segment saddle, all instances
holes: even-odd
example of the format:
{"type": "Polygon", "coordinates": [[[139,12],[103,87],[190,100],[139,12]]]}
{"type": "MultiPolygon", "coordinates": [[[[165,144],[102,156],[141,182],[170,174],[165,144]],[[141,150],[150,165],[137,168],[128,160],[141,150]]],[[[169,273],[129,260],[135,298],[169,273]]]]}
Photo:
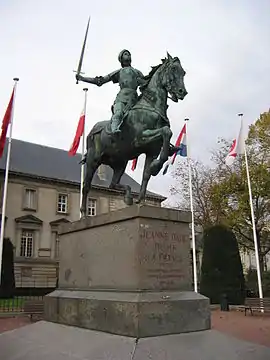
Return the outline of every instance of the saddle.
{"type": "MultiPolygon", "coordinates": [[[[120,126],[121,127],[126,117],[131,110],[138,110],[136,109],[147,110],[153,112],[154,112],[159,115],[166,125],[169,124],[169,120],[167,116],[167,114],[162,114],[155,109],[149,104],[150,105],[142,105],[138,104],[139,99],[140,100],[141,96],[139,96],[135,104],[131,105],[127,105],[123,115],[122,120],[120,126]]],[[[94,128],[91,131],[89,135],[94,135],[101,132],[103,130],[109,135],[113,135],[111,128],[111,122],[112,121],[108,120],[106,121],[102,121],[96,124],[94,128]]],[[[113,112],[113,105],[111,108],[112,114],[113,112]]]]}
{"type": "MultiPolygon", "coordinates": [[[[94,128],[92,130],[89,135],[94,135],[101,132],[103,130],[109,135],[113,135],[111,128],[111,120],[105,120],[107,121],[102,121],[96,124],[94,128]]],[[[131,105],[127,106],[124,112],[120,126],[122,125],[124,120],[128,114],[131,109],[136,105],[134,104],[135,105],[131,105]]],[[[112,114],[113,112],[113,105],[111,108],[112,114]]]]}

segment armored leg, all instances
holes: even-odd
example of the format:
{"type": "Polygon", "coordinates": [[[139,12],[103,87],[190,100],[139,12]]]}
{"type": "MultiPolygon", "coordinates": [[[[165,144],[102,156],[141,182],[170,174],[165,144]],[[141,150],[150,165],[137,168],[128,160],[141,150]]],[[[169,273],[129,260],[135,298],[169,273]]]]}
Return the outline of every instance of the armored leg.
{"type": "Polygon", "coordinates": [[[121,102],[118,102],[114,104],[113,109],[113,113],[111,121],[111,129],[113,133],[121,132],[119,128],[121,124],[122,119],[125,106],[125,104],[121,102]]]}

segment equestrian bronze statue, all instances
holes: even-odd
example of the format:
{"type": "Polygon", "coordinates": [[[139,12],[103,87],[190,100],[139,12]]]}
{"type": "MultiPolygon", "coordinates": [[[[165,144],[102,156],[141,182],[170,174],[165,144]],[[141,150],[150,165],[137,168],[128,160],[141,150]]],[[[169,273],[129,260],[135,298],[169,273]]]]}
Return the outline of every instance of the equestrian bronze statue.
{"type": "Polygon", "coordinates": [[[146,155],[141,186],[137,202],[142,202],[145,198],[147,187],[150,177],[158,174],[169,157],[179,149],[170,144],[172,133],[170,126],[170,122],[167,116],[168,98],[175,102],[184,99],[187,94],[184,83],[185,72],[182,67],[179,59],[168,54],[159,65],[153,67],[149,74],[145,76],[138,70],[131,66],[131,53],[126,49],[121,51],[118,58],[121,64],[121,68],[105,76],[98,76],[93,78],[81,76],[78,71],[76,77],[77,81],[83,81],[100,86],[111,81],[118,84],[120,89],[112,106],[112,116],[110,120],[99,122],[95,124],[87,137],[86,144],[86,152],[84,162],[86,167],[81,208],[82,217],[86,216],[86,209],[87,197],[90,190],[93,177],[96,171],[101,164],[109,165],[113,170],[113,174],[110,189],[124,190],[126,203],[132,204],[131,191],[129,186],[119,183],[126,168],[128,161],[137,158],[141,153],[146,155]],[[139,88],[140,94],[136,93],[139,88]]]}

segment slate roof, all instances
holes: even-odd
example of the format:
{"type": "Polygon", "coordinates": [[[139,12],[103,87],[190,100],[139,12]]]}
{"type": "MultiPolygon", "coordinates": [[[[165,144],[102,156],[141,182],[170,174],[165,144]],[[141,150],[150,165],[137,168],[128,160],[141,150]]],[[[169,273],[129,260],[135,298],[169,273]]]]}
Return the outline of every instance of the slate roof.
{"type": "MultiPolygon", "coordinates": [[[[12,144],[10,166],[10,173],[32,176],[50,180],[55,180],[63,182],[72,183],[76,185],[80,184],[80,167],[79,162],[81,159],[81,154],[76,154],[73,158],[68,155],[67,151],[60,149],[23,141],[22,140],[12,139],[12,144]]],[[[92,184],[98,187],[108,188],[112,177],[112,169],[105,165],[106,180],[101,180],[97,174],[94,176],[92,184]]],[[[121,181],[122,184],[130,185],[133,193],[138,193],[140,189],[140,185],[136,181],[126,174],[123,174],[121,181]]],[[[0,160],[0,171],[5,169],[7,150],[7,146],[6,144],[3,156],[0,160]]],[[[161,201],[165,200],[166,198],[158,194],[148,191],[146,196],[152,197],[161,201]]]]}

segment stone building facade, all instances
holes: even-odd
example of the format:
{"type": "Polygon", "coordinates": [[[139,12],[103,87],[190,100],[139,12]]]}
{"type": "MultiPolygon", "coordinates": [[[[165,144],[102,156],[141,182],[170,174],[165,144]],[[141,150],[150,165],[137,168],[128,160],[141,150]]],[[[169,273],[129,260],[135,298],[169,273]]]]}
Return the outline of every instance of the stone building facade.
{"type": "MultiPolygon", "coordinates": [[[[11,239],[14,245],[15,273],[16,287],[32,287],[51,288],[55,287],[58,275],[59,241],[58,234],[59,226],[63,223],[78,220],[80,215],[79,211],[80,193],[80,155],[69,157],[66,151],[21,141],[13,139],[12,146],[8,188],[6,216],[5,236],[11,239]]],[[[123,195],[117,191],[113,191],[108,188],[112,175],[112,171],[109,167],[101,166],[98,170],[93,180],[93,188],[88,199],[88,216],[94,216],[98,214],[110,212],[126,206],[123,200],[123,195]]],[[[125,173],[122,178],[123,183],[130,185],[135,199],[141,186],[125,173]]],[[[159,207],[165,198],[157,194],[147,192],[147,203],[159,207]]],[[[6,153],[0,161],[0,170],[1,192],[3,193],[6,153]]]]}

